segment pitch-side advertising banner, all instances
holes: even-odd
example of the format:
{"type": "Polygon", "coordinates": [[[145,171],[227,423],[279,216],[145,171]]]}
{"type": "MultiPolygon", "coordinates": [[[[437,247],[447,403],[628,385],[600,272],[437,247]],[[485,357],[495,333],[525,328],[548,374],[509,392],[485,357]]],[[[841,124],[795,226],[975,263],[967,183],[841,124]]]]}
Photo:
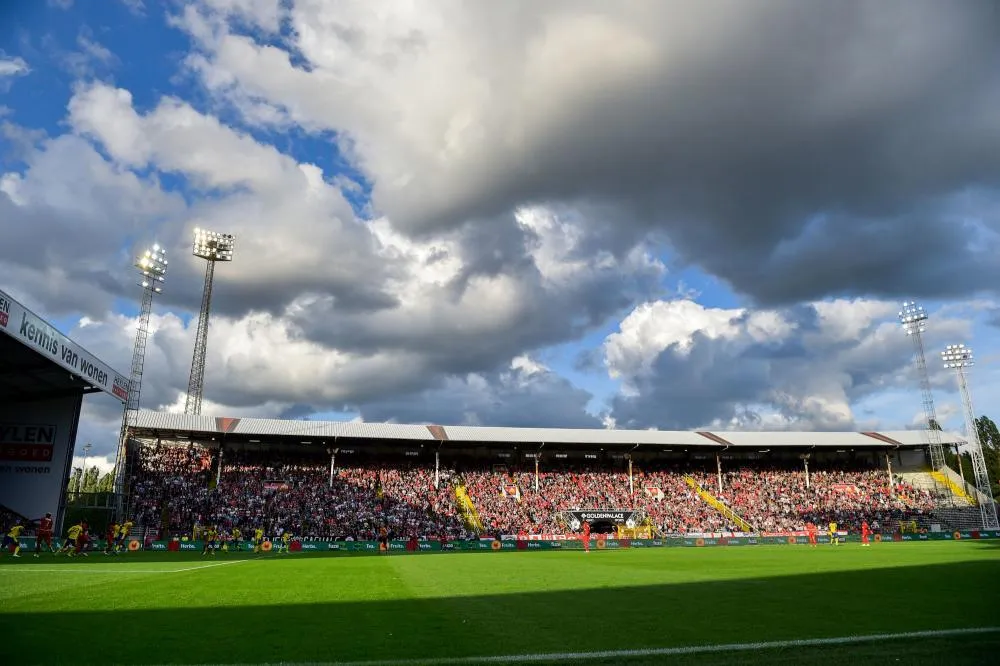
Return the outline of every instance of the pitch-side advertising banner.
{"type": "Polygon", "coordinates": [[[72,445],[82,396],[73,396],[19,404],[0,405],[0,504],[31,520],[36,520],[48,512],[57,515],[61,492],[68,477],[72,445]]]}
{"type": "Polygon", "coordinates": [[[623,524],[629,527],[633,527],[635,522],[634,519],[635,511],[628,509],[586,509],[582,510],[574,510],[565,512],[571,517],[569,521],[571,529],[578,530],[584,521],[588,522],[592,524],[596,522],[609,522],[619,525],[623,524]]]}
{"type": "Polygon", "coordinates": [[[4,292],[0,290],[0,330],[50,359],[67,370],[123,402],[127,400],[128,380],[114,372],[111,368],[77,345],[4,292]]]}

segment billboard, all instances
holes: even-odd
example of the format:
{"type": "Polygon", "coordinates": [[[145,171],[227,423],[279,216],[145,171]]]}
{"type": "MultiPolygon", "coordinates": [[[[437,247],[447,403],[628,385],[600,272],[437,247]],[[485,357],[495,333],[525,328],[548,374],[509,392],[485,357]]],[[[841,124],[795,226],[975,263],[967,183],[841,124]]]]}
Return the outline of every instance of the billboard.
{"type": "Polygon", "coordinates": [[[48,512],[58,517],[60,502],[69,474],[82,396],[78,395],[0,406],[0,504],[31,520],[36,520],[48,512]]]}
{"type": "Polygon", "coordinates": [[[0,330],[30,348],[48,358],[53,362],[124,403],[128,396],[128,380],[115,372],[108,366],[69,339],[0,289],[0,330]]]}

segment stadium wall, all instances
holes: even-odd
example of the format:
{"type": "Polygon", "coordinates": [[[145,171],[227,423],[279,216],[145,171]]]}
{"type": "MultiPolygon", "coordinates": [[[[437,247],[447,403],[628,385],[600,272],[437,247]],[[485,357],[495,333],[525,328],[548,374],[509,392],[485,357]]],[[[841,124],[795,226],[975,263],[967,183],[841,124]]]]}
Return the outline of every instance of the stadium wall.
{"type": "MultiPolygon", "coordinates": [[[[612,550],[633,548],[686,547],[717,547],[771,545],[808,545],[808,537],[801,534],[788,535],[702,536],[691,535],[666,537],[657,539],[639,539],[595,538],[591,540],[591,550],[612,550]]],[[[499,540],[483,539],[442,543],[434,540],[419,540],[415,542],[400,540],[389,541],[389,551],[402,554],[410,552],[477,552],[559,550],[582,550],[582,544],[577,537],[541,540],[512,538],[499,540]]],[[[378,541],[296,541],[292,542],[290,550],[294,552],[376,555],[382,552],[378,541]]],[[[873,537],[874,542],[906,542],[988,540],[1000,539],[1000,531],[963,531],[915,534],[878,534],[873,537]]],[[[203,541],[175,541],[150,541],[144,549],[148,552],[202,552],[203,541]]],[[[860,535],[843,533],[840,538],[841,543],[861,543],[860,535]]],[[[34,550],[34,537],[21,537],[20,544],[25,551],[34,550]]],[[[819,544],[830,544],[830,538],[822,533],[816,536],[819,544]]],[[[128,547],[130,551],[142,550],[140,543],[133,539],[128,547]]],[[[248,542],[244,542],[238,552],[250,554],[252,549],[248,542]]],[[[105,542],[98,540],[92,545],[95,550],[102,550],[105,542]]],[[[269,553],[272,549],[270,542],[266,542],[265,551],[269,553]]]]}
{"type": "Polygon", "coordinates": [[[82,395],[0,405],[0,505],[30,520],[36,520],[49,511],[56,517],[56,526],[61,527],[62,510],[82,401],[82,395]]]}

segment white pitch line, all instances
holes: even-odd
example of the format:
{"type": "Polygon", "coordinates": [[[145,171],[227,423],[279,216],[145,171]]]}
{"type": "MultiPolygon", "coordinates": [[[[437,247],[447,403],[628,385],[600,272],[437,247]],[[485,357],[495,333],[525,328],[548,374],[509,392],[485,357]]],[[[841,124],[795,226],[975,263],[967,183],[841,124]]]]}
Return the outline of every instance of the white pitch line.
{"type": "MultiPolygon", "coordinates": [[[[959,636],[1000,632],[1000,627],[982,627],[944,630],[930,630],[898,633],[787,640],[762,642],[704,645],[662,648],[615,650],[587,652],[555,653],[415,659],[338,662],[306,662],[294,664],[296,666],[442,666],[473,664],[521,663],[607,659],[623,659],[633,657],[651,657],[749,651],[759,651],[795,647],[812,647],[857,644],[884,641],[959,636]]],[[[279,665],[261,664],[256,666],[293,666],[292,662],[283,662],[279,665]]]]}
{"type": "Polygon", "coordinates": [[[134,569],[113,569],[103,568],[99,565],[84,565],[61,567],[27,566],[20,567],[10,566],[0,568],[0,574],[9,571],[23,573],[83,573],[112,575],[113,574],[164,574],[185,572],[206,569],[221,566],[243,563],[253,560],[234,560],[177,569],[160,569],[156,570],[134,569]]]}

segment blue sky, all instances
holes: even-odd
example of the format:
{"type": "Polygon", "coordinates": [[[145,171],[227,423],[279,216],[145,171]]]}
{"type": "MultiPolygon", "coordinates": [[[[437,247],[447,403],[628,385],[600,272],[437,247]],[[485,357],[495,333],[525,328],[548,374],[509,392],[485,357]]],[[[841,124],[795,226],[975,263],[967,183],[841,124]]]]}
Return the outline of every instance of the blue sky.
{"type": "MultiPolygon", "coordinates": [[[[624,9],[593,6],[588,29],[571,28],[579,18],[533,7],[499,20],[484,6],[448,16],[432,4],[380,16],[362,3],[332,13],[302,2],[198,0],[192,4],[79,0],[6,6],[0,36],[0,93],[4,140],[0,154],[0,204],[8,205],[11,229],[44,228],[48,238],[41,254],[30,252],[26,233],[0,257],[7,290],[120,369],[127,368],[138,295],[124,257],[156,241],[173,253],[168,291],[156,304],[143,407],[175,410],[183,404],[202,266],[187,254],[191,229],[197,225],[237,234],[237,261],[219,268],[205,407],[221,414],[275,416],[312,411],[313,417],[505,424],[682,428],[746,426],[736,416],[750,407],[764,428],[912,427],[920,405],[905,336],[891,329],[896,303],[914,296],[935,313],[927,349],[943,420],[960,429],[953,381],[938,368],[937,349],[948,341],[972,344],[982,360],[973,382],[980,412],[989,412],[1000,396],[993,248],[1000,233],[992,168],[953,147],[991,144],[997,137],[970,119],[969,136],[941,145],[935,164],[902,154],[894,130],[905,107],[893,76],[874,60],[864,75],[883,83],[881,106],[836,83],[838,60],[818,43],[801,57],[818,82],[811,90],[778,90],[742,107],[714,88],[710,72],[682,110],[669,86],[712,61],[752,79],[772,56],[763,48],[748,57],[740,45],[765,43],[748,23],[715,52],[668,51],[671,21],[652,29],[624,9]],[[812,95],[854,120],[813,112],[812,95]],[[679,398],[687,385],[701,396],[695,409],[679,398]]],[[[949,99],[963,99],[971,110],[994,92],[985,78],[949,92],[939,80],[914,74],[909,84],[931,145],[949,99]]],[[[115,419],[113,405],[96,404],[85,415],[84,431],[106,449],[115,419]]],[[[970,32],[947,55],[962,59],[993,42],[970,32]]],[[[823,34],[827,9],[818,9],[801,29],[823,34]]],[[[881,47],[875,38],[856,45],[859,64],[881,47]]],[[[908,58],[939,58],[930,39],[908,58]]]]}

